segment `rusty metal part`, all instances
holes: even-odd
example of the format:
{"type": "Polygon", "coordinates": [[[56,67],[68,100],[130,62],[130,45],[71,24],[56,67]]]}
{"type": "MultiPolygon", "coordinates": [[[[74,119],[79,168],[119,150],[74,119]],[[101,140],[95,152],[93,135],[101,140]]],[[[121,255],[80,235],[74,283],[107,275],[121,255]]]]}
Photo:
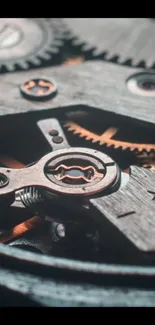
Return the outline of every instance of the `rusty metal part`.
{"type": "Polygon", "coordinates": [[[78,166],[67,166],[63,164],[59,165],[54,169],[54,172],[61,170],[60,174],[56,175],[56,177],[58,180],[62,180],[67,179],[75,181],[78,180],[84,180],[86,183],[94,181],[97,178],[103,178],[104,176],[104,174],[102,173],[98,173],[96,169],[92,166],[91,165],[86,167],[78,166]]]}
{"type": "Polygon", "coordinates": [[[103,133],[104,134],[99,135],[90,131],[71,121],[72,122],[66,122],[64,126],[69,130],[67,131],[71,131],[75,134],[76,134],[82,138],[85,138],[85,140],[89,140],[93,142],[93,143],[97,143],[97,142],[101,145],[107,145],[105,146],[110,147],[112,146],[117,149],[120,148],[124,150],[128,149],[131,151],[137,150],[137,151],[141,152],[145,150],[145,151],[150,152],[151,150],[155,150],[155,144],[145,144],[126,142],[117,140],[111,138],[117,133],[118,129],[116,128],[110,128],[103,133]]]}
{"type": "Polygon", "coordinates": [[[26,81],[20,87],[21,94],[26,98],[32,100],[46,100],[50,98],[55,94],[56,94],[57,88],[57,87],[54,81],[52,80],[48,80],[45,78],[37,78],[26,81]]]}
{"type": "Polygon", "coordinates": [[[43,222],[44,221],[40,218],[36,216],[33,217],[17,225],[11,229],[3,232],[4,233],[0,234],[0,243],[7,243],[12,241],[18,237],[33,229],[38,226],[40,226],[43,222]]]}
{"type": "Polygon", "coordinates": [[[86,148],[69,148],[65,149],[59,150],[48,154],[43,157],[35,164],[26,168],[19,169],[1,168],[1,173],[8,177],[9,181],[8,185],[0,189],[0,195],[7,195],[16,191],[23,188],[34,186],[41,188],[45,188],[46,190],[50,191],[54,194],[60,195],[64,194],[74,196],[89,195],[91,196],[99,192],[103,191],[112,186],[118,176],[118,167],[112,159],[106,155],[98,151],[86,148]],[[102,179],[98,178],[92,182],[84,185],[82,184],[67,185],[62,182],[57,180],[54,174],[51,175],[48,169],[55,168],[59,164],[63,162],[69,165],[74,165],[72,164],[78,160],[79,166],[88,166],[91,164],[99,171],[106,173],[102,179]]]}

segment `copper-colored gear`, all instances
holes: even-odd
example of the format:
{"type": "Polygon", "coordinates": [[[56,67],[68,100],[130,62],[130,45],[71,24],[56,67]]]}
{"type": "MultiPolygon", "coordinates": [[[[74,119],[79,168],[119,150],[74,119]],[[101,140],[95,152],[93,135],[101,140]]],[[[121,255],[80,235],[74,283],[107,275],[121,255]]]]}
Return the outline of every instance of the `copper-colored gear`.
{"type": "Polygon", "coordinates": [[[155,144],[148,144],[134,143],[121,141],[111,138],[117,133],[118,129],[113,127],[112,127],[106,130],[103,134],[99,135],[90,131],[71,121],[70,121],[64,124],[64,126],[70,131],[82,138],[85,138],[85,140],[89,140],[93,142],[93,143],[97,143],[97,142],[101,145],[107,145],[105,146],[110,147],[112,146],[117,149],[120,148],[124,150],[129,149],[130,151],[134,151],[137,150],[138,152],[147,151],[145,152],[155,151],[155,144]]]}

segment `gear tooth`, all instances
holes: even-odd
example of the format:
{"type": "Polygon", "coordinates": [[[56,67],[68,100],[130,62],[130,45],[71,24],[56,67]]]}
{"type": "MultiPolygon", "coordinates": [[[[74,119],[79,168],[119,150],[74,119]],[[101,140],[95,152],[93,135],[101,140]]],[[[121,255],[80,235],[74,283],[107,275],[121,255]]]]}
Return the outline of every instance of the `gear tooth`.
{"type": "Polygon", "coordinates": [[[63,45],[64,41],[63,42],[62,38],[56,38],[54,42],[49,46],[50,50],[54,49],[52,48],[55,47],[59,47],[63,45]]]}
{"type": "Polygon", "coordinates": [[[112,53],[106,52],[105,59],[109,61],[111,61],[112,60],[114,56],[112,55],[110,54],[112,53]]]}
{"type": "Polygon", "coordinates": [[[148,67],[146,67],[146,62],[143,60],[142,60],[138,63],[137,67],[144,68],[144,69],[148,67]]]}
{"type": "Polygon", "coordinates": [[[26,62],[21,62],[20,65],[22,68],[23,69],[27,70],[29,68],[29,64],[26,62]]]}
{"type": "MultiPolygon", "coordinates": [[[[125,151],[126,150],[130,150],[130,148],[126,146],[123,146],[122,144],[121,149],[125,151]]],[[[134,150],[135,150],[135,149],[134,148],[134,150]]]]}
{"type": "Polygon", "coordinates": [[[15,70],[15,64],[14,63],[11,63],[7,64],[7,70],[10,71],[10,72],[15,70]]]}
{"type": "MultiPolygon", "coordinates": [[[[98,141],[100,145],[104,145],[105,143],[105,141],[101,140],[98,141]]],[[[106,143],[106,145],[107,145],[107,144],[106,143]]]]}
{"type": "Polygon", "coordinates": [[[81,134],[79,132],[74,130],[73,128],[69,128],[68,131],[72,132],[73,134],[81,134]],[[74,132],[75,132],[76,133],[74,133],[74,132]]]}
{"type": "Polygon", "coordinates": [[[68,31],[64,32],[64,37],[68,40],[72,41],[73,36],[71,31],[70,30],[66,30],[68,31]]]}
{"type": "Polygon", "coordinates": [[[73,131],[75,130],[73,128],[69,126],[68,128],[67,126],[68,131],[74,132],[73,131]]]}
{"type": "Polygon", "coordinates": [[[77,46],[82,45],[81,41],[78,39],[74,39],[72,43],[73,43],[74,46],[77,46]]]}
{"type": "Polygon", "coordinates": [[[119,55],[113,55],[110,59],[110,61],[114,63],[118,63],[119,61],[119,55]]]}
{"type": "Polygon", "coordinates": [[[45,53],[42,54],[42,58],[46,60],[50,60],[51,59],[51,55],[50,54],[45,52],[45,53]]]}
{"type": "Polygon", "coordinates": [[[68,131],[72,131],[70,132],[76,131],[72,126],[68,125],[66,127],[68,131]]]}
{"type": "Polygon", "coordinates": [[[92,143],[96,143],[100,141],[97,139],[93,139],[91,138],[92,143]]]}
{"type": "Polygon", "coordinates": [[[85,134],[85,139],[88,141],[93,141],[91,137],[92,136],[86,135],[85,134]]]}
{"type": "Polygon", "coordinates": [[[30,62],[35,65],[40,65],[41,60],[37,57],[33,58],[31,58],[30,62]]]}
{"type": "Polygon", "coordinates": [[[153,57],[148,58],[147,60],[143,60],[142,58],[137,62],[137,66],[142,68],[146,68],[151,69],[155,62],[153,57]]]}
{"type": "Polygon", "coordinates": [[[124,151],[128,149],[127,147],[120,144],[118,147],[119,148],[124,151]]]}
{"type": "MultiPolygon", "coordinates": [[[[102,51],[95,47],[89,49],[92,50],[93,53],[92,54],[93,56],[97,56],[102,54],[104,51],[102,51]]],[[[106,54],[104,54],[104,59],[106,59],[106,54]]]]}
{"type": "Polygon", "coordinates": [[[72,129],[74,135],[75,134],[80,134],[79,131],[75,130],[72,129]]]}
{"type": "Polygon", "coordinates": [[[92,49],[93,53],[93,55],[95,51],[98,51],[97,48],[94,47],[89,45],[90,44],[84,44],[82,47],[83,50],[86,51],[91,51],[92,49]]]}
{"type": "Polygon", "coordinates": [[[50,51],[51,53],[56,54],[59,52],[59,48],[51,46],[53,47],[50,49],[50,51]]]}
{"type": "Polygon", "coordinates": [[[106,144],[107,147],[111,147],[113,145],[109,143],[106,144]]]}
{"type": "Polygon", "coordinates": [[[115,145],[115,149],[118,149],[120,146],[120,144],[115,143],[114,147],[115,145]]]}
{"type": "Polygon", "coordinates": [[[126,146],[120,145],[119,148],[120,149],[124,151],[126,151],[128,148],[126,146]]]}
{"type": "Polygon", "coordinates": [[[142,148],[137,148],[139,152],[143,152],[145,150],[142,148]]]}
{"type": "Polygon", "coordinates": [[[91,142],[92,138],[90,136],[86,136],[86,138],[85,139],[89,141],[90,140],[91,142]]]}
{"type": "Polygon", "coordinates": [[[137,58],[132,58],[132,65],[136,67],[142,66],[141,65],[141,61],[143,61],[137,58]]]}
{"type": "MultiPolygon", "coordinates": [[[[106,145],[107,148],[112,147],[116,149],[133,152],[140,155],[142,152],[146,152],[149,156],[151,154],[151,150],[152,150],[151,146],[154,148],[155,145],[143,144],[144,145],[140,144],[126,142],[115,140],[111,138],[112,134],[116,133],[117,129],[115,128],[110,128],[110,133],[108,132],[101,135],[98,135],[88,130],[81,127],[77,124],[73,122],[68,122],[63,126],[67,127],[68,131],[70,131],[77,135],[81,138],[85,138],[85,140],[90,141],[92,141],[92,143],[99,143],[99,145],[106,145]]],[[[155,149],[154,152],[155,154],[155,149]]]]}
{"type": "Polygon", "coordinates": [[[64,126],[65,128],[69,129],[70,128],[70,124],[69,123],[65,123],[64,126]]]}

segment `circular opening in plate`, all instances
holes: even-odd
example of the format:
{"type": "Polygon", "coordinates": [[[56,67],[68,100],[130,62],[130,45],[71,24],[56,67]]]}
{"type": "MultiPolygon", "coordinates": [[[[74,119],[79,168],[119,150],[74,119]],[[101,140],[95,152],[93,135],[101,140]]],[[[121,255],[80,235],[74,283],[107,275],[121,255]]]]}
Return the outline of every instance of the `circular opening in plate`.
{"type": "Polygon", "coordinates": [[[127,87],[129,91],[135,94],[143,96],[154,97],[155,95],[155,73],[140,73],[132,76],[127,80],[127,87]]]}

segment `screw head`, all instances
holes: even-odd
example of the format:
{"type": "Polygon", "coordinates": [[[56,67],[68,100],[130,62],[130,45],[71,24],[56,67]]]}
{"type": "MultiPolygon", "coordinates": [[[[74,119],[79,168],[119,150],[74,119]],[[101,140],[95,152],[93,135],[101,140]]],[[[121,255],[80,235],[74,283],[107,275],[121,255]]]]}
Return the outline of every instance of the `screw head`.
{"type": "Polygon", "coordinates": [[[26,99],[40,101],[48,100],[49,99],[55,95],[57,91],[57,87],[54,81],[53,80],[49,80],[45,78],[32,78],[23,83],[20,87],[20,91],[21,93],[26,99]]]}
{"type": "Polygon", "coordinates": [[[54,136],[52,140],[53,142],[58,144],[63,142],[63,137],[59,136],[54,136]]]}
{"type": "Polygon", "coordinates": [[[0,188],[7,186],[7,185],[9,182],[9,180],[7,176],[1,173],[0,174],[0,188]]]}
{"type": "Polygon", "coordinates": [[[58,136],[59,132],[55,129],[53,129],[49,131],[49,135],[52,136],[58,136]]]}

